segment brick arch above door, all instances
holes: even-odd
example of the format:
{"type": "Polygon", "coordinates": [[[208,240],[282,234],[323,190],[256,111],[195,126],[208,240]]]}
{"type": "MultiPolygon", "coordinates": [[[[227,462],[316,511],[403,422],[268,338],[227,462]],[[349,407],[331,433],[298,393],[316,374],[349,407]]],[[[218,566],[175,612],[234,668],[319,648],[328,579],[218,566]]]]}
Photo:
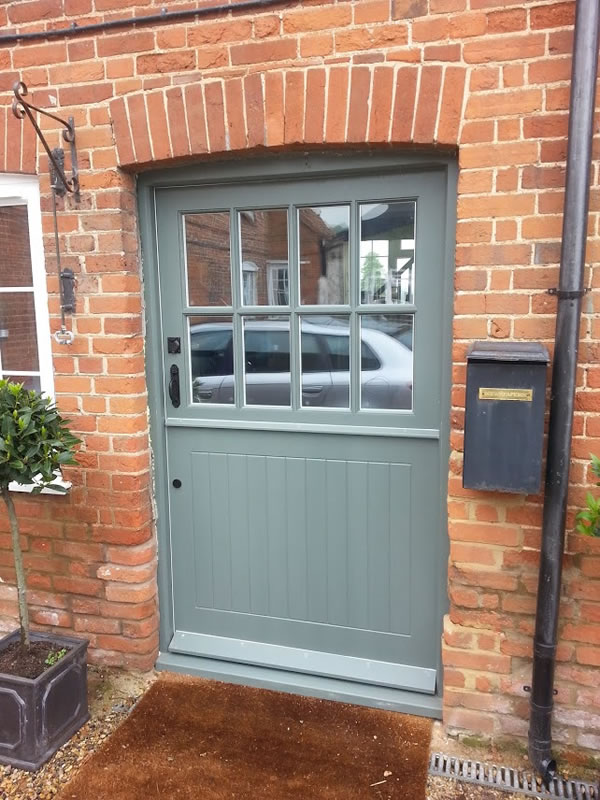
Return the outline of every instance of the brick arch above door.
{"type": "Polygon", "coordinates": [[[140,166],[173,159],[270,147],[374,144],[433,145],[445,148],[457,147],[463,101],[466,71],[462,66],[411,65],[339,66],[333,65],[300,70],[289,69],[159,88],[114,99],[110,106],[119,165],[123,167],[140,166]]]}

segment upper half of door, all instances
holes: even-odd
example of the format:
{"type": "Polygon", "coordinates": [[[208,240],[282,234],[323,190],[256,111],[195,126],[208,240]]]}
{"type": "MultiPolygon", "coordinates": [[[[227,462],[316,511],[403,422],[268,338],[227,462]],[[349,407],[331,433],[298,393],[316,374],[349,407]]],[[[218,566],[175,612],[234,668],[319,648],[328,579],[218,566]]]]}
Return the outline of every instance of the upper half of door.
{"type": "Polygon", "coordinates": [[[165,416],[172,424],[228,422],[234,427],[271,426],[369,431],[418,430],[435,438],[439,430],[441,409],[445,263],[447,175],[443,168],[414,172],[389,169],[382,173],[328,174],[312,180],[294,175],[272,180],[253,179],[156,190],[157,243],[165,388],[165,416]]]}

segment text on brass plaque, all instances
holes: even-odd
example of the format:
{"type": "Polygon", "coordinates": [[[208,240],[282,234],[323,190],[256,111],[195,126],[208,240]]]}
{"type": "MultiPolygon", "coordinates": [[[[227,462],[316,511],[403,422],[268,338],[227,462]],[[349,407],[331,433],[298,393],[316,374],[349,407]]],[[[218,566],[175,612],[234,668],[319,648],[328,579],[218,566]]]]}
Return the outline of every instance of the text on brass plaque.
{"type": "Polygon", "coordinates": [[[521,389],[499,388],[489,388],[479,387],[479,400],[503,400],[529,402],[533,401],[533,389],[521,389]]]}

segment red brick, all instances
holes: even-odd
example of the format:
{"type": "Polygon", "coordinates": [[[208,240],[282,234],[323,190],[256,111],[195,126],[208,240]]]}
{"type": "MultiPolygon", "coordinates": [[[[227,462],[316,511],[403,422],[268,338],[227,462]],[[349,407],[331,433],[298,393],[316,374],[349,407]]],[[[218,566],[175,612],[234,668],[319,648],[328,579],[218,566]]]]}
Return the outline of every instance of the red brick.
{"type": "Polygon", "coordinates": [[[37,22],[44,19],[50,19],[60,17],[62,9],[60,0],[34,0],[31,2],[24,2],[10,5],[8,9],[8,18],[11,24],[20,24],[30,22],[37,22]]]}
{"type": "Polygon", "coordinates": [[[521,115],[535,112],[541,110],[543,101],[542,91],[538,89],[525,89],[521,90],[513,89],[508,91],[491,93],[487,93],[483,95],[472,95],[467,104],[465,114],[466,118],[495,118],[510,115],[521,115]]]}
{"type": "Polygon", "coordinates": [[[392,19],[403,19],[407,18],[411,19],[427,15],[428,11],[427,0],[392,0],[392,19]]]}
{"type": "Polygon", "coordinates": [[[401,67],[397,70],[392,126],[392,142],[407,143],[411,141],[415,106],[418,73],[415,68],[407,67],[401,67]]]}
{"type": "Polygon", "coordinates": [[[237,150],[245,148],[246,144],[246,134],[244,116],[244,107],[242,83],[241,79],[233,79],[225,82],[224,86],[225,102],[225,110],[227,122],[228,149],[237,150]]]}
{"type": "Polygon", "coordinates": [[[468,63],[504,62],[513,60],[520,61],[545,54],[545,37],[541,34],[528,34],[519,36],[482,37],[479,41],[465,43],[463,50],[464,60],[468,63]]]}
{"type": "Polygon", "coordinates": [[[224,111],[223,88],[221,82],[212,82],[204,84],[204,94],[208,134],[209,150],[213,152],[225,151],[226,147],[225,119],[224,111]]]}
{"type": "Polygon", "coordinates": [[[118,652],[144,654],[155,651],[158,645],[158,636],[156,633],[146,638],[140,639],[125,638],[125,637],[106,634],[99,634],[97,637],[97,647],[107,650],[114,650],[118,652]]]}
{"type": "Polygon", "coordinates": [[[264,107],[263,86],[262,77],[258,74],[253,74],[248,76],[244,80],[244,91],[246,118],[247,135],[248,147],[252,148],[265,144],[265,128],[264,107]]]}
{"type": "MultiPolygon", "coordinates": [[[[340,28],[349,25],[352,21],[352,8],[348,6],[342,6],[330,7],[326,6],[318,8],[308,8],[297,10],[291,10],[283,15],[283,27],[284,33],[299,33],[340,28]]],[[[264,59],[255,59],[259,61],[264,59]]]]}
{"type": "Polygon", "coordinates": [[[154,53],[145,55],[138,56],[136,60],[136,68],[138,74],[148,74],[176,72],[181,72],[196,69],[196,64],[195,51],[187,50],[183,52],[162,53],[158,54],[154,53]]]}
{"type": "Polygon", "coordinates": [[[179,86],[166,91],[167,118],[169,129],[169,135],[173,157],[178,157],[190,154],[190,147],[188,139],[187,122],[182,90],[179,86]]]}
{"type": "Polygon", "coordinates": [[[151,579],[155,573],[155,567],[154,563],[146,563],[139,565],[131,565],[113,564],[107,563],[99,567],[96,574],[101,580],[128,583],[142,583],[151,579]]]}
{"type": "Polygon", "coordinates": [[[322,69],[312,69],[307,72],[307,87],[306,85],[307,97],[311,99],[306,103],[305,126],[304,138],[306,142],[315,143],[323,143],[324,135],[325,107],[326,71],[322,69]]]}
{"type": "Polygon", "coordinates": [[[438,66],[427,66],[422,68],[413,134],[413,141],[426,143],[434,141],[434,137],[442,75],[442,69],[438,66]]]}
{"type": "Polygon", "coordinates": [[[149,128],[145,103],[145,98],[141,95],[134,95],[127,98],[128,113],[133,144],[135,150],[136,162],[141,163],[151,161],[152,155],[149,134],[149,128]]]}
{"type": "Polygon", "coordinates": [[[457,141],[461,118],[466,73],[461,67],[447,67],[444,73],[444,81],[436,135],[436,141],[445,144],[453,144],[457,141]]]}
{"type": "Polygon", "coordinates": [[[297,43],[296,39],[279,39],[272,41],[264,41],[232,46],[231,49],[231,60],[233,65],[273,62],[279,61],[292,60],[297,56],[297,43]]]}
{"type": "Polygon", "coordinates": [[[349,73],[347,69],[335,67],[330,70],[328,90],[326,125],[326,140],[328,143],[345,142],[345,137],[349,90],[349,73]]]}
{"type": "Polygon", "coordinates": [[[163,92],[150,92],[146,94],[146,103],[153,158],[155,161],[164,160],[171,156],[171,150],[165,105],[165,98],[163,92]]]}
{"type": "Polygon", "coordinates": [[[141,603],[153,599],[156,595],[156,585],[154,581],[149,581],[144,584],[135,584],[107,583],[105,591],[107,600],[122,603],[141,603]]]}
{"type": "Polygon", "coordinates": [[[371,73],[369,69],[365,67],[355,67],[351,73],[350,100],[348,118],[347,141],[354,142],[362,142],[366,140],[369,110],[369,105],[371,86],[371,73]]]}
{"type": "Polygon", "coordinates": [[[292,71],[287,73],[285,83],[284,140],[286,144],[296,143],[304,141],[304,125],[306,94],[305,93],[305,72],[292,71]]]}
{"type": "Polygon", "coordinates": [[[121,622],[116,619],[107,619],[96,616],[75,616],[73,623],[74,630],[78,632],[89,633],[118,634],[121,630],[121,622]]]}
{"type": "Polygon", "coordinates": [[[190,144],[190,151],[193,155],[205,153],[208,148],[207,142],[206,123],[204,105],[204,97],[201,85],[192,84],[184,88],[185,106],[185,114],[190,144]]]}
{"type": "Polygon", "coordinates": [[[531,9],[530,14],[530,25],[533,30],[567,26],[573,25],[575,14],[575,5],[572,1],[548,6],[541,6],[531,9]]]}

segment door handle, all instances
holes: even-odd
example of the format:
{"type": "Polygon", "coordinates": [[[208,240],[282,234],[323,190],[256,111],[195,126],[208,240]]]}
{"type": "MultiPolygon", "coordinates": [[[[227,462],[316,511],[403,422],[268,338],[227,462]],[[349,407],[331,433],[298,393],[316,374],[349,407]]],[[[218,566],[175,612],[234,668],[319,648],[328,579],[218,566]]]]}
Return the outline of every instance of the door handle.
{"type": "Polygon", "coordinates": [[[303,387],[302,392],[304,394],[318,394],[323,391],[323,385],[317,386],[313,386],[303,387]]]}
{"type": "Polygon", "coordinates": [[[170,398],[173,406],[177,409],[180,405],[180,395],[179,372],[179,368],[175,365],[171,365],[170,370],[170,377],[168,389],[170,398]]]}

